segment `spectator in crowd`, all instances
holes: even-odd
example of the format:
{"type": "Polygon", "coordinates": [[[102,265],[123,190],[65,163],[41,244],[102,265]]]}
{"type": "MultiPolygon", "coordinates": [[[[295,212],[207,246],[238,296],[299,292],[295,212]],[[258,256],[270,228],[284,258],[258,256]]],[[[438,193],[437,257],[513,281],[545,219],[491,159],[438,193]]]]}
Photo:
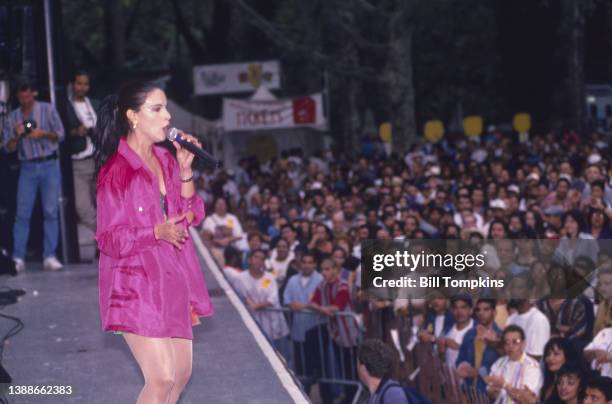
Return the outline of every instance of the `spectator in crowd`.
{"type": "Polygon", "coordinates": [[[419,332],[419,337],[421,341],[426,342],[436,343],[438,338],[444,337],[451,329],[454,325],[454,317],[448,307],[448,299],[441,296],[435,296],[430,300],[426,314],[424,326],[424,329],[419,332]]]}
{"type": "Polygon", "coordinates": [[[249,258],[249,269],[240,274],[238,280],[238,292],[244,300],[249,310],[260,325],[267,336],[272,342],[277,350],[283,354],[285,358],[289,358],[288,336],[289,330],[283,313],[279,311],[267,311],[263,309],[269,308],[280,309],[280,303],[278,293],[278,286],[274,277],[269,273],[265,272],[265,268],[264,264],[266,257],[266,253],[260,249],[252,252],[249,258]]]}
{"type": "Polygon", "coordinates": [[[570,362],[566,364],[559,370],[555,388],[556,397],[554,396],[549,399],[549,402],[558,402],[564,404],[579,404],[583,399],[587,375],[582,368],[577,365],[570,362]]]}
{"type": "Polygon", "coordinates": [[[300,245],[300,241],[298,238],[298,234],[296,230],[293,225],[289,224],[284,224],[281,229],[281,237],[287,241],[289,245],[289,249],[290,253],[295,253],[296,248],[300,245]]]}
{"type": "Polygon", "coordinates": [[[547,265],[543,262],[538,260],[538,261],[533,262],[530,268],[531,278],[533,282],[533,288],[531,288],[531,294],[529,297],[536,300],[543,296],[548,296],[551,292],[547,277],[547,265]]]}
{"type": "Polygon", "coordinates": [[[568,210],[572,208],[573,204],[571,198],[569,197],[569,193],[571,185],[569,180],[565,177],[562,177],[556,181],[555,191],[551,192],[541,203],[540,205],[542,209],[553,207],[557,207],[564,210],[568,210]]]}
{"type": "Polygon", "coordinates": [[[595,376],[588,380],[585,386],[585,392],[583,404],[612,404],[612,378],[600,376],[595,376]]]}
{"type": "Polygon", "coordinates": [[[572,265],[578,257],[584,256],[590,259],[594,262],[597,262],[597,256],[599,249],[597,244],[591,235],[581,231],[584,227],[581,213],[577,210],[573,210],[565,213],[562,220],[563,225],[562,232],[562,239],[556,251],[556,255],[564,260],[568,265],[572,265]]]}
{"type": "Polygon", "coordinates": [[[528,402],[538,395],[542,384],[542,375],[538,362],[525,353],[525,334],[520,326],[510,325],[504,329],[501,339],[504,347],[505,355],[500,358],[492,365],[490,375],[483,378],[487,384],[487,392],[495,404],[508,404],[514,402],[526,401],[528,402]]]}
{"type": "Polygon", "coordinates": [[[612,239],[612,229],[610,225],[610,220],[602,208],[590,208],[587,212],[588,223],[587,232],[593,239],[597,240],[601,240],[612,239]]]}
{"type": "Polygon", "coordinates": [[[595,322],[593,329],[593,335],[597,335],[604,328],[612,326],[612,268],[607,263],[607,267],[599,269],[597,279],[598,279],[597,286],[598,298],[599,302],[596,315],[595,322]]]}
{"type": "MultiPolygon", "coordinates": [[[[521,328],[525,335],[525,345],[524,349],[526,353],[538,361],[542,357],[545,344],[550,337],[550,325],[547,317],[541,311],[536,308],[530,299],[515,298],[510,300],[509,305],[516,308],[517,312],[510,315],[507,321],[507,325],[516,325],[521,328]]],[[[514,288],[511,291],[512,296],[522,296],[514,288]]],[[[520,274],[514,278],[528,277],[526,274],[520,274]]],[[[512,287],[517,287],[514,281],[512,287]]],[[[520,288],[521,292],[526,290],[524,288],[520,288]]]]}
{"type": "Polygon", "coordinates": [[[69,100],[70,106],[67,110],[67,127],[69,136],[68,141],[69,148],[72,155],[72,163],[75,199],[75,204],[79,221],[84,226],[89,229],[95,234],[96,220],[96,213],[94,204],[95,196],[95,189],[94,176],[95,168],[93,156],[94,152],[94,145],[92,137],[97,120],[97,111],[100,104],[98,100],[88,97],[90,86],[90,75],[84,71],[77,71],[72,77],[70,84],[69,100]]]}
{"type": "Polygon", "coordinates": [[[456,362],[457,368],[457,374],[464,379],[467,386],[475,386],[480,390],[486,392],[486,385],[481,377],[489,374],[490,368],[499,356],[497,351],[500,345],[501,330],[494,321],[496,310],[496,301],[493,299],[478,299],[475,309],[475,314],[479,324],[467,331],[463,339],[456,362]]]}
{"type": "Polygon", "coordinates": [[[359,378],[368,390],[370,395],[367,404],[382,404],[386,403],[403,404],[410,404],[404,390],[398,382],[391,377],[392,375],[395,353],[390,347],[384,344],[381,340],[370,339],[365,341],[358,347],[357,371],[359,378]]]}
{"type": "Polygon", "coordinates": [[[244,236],[241,224],[238,220],[236,216],[228,212],[227,200],[223,197],[218,197],[213,204],[213,214],[206,217],[203,223],[201,232],[203,241],[212,247],[212,252],[217,261],[223,264],[223,251],[226,246],[231,245],[240,250],[244,250],[245,248],[243,241],[244,236]]]}
{"type": "Polygon", "coordinates": [[[548,319],[551,329],[551,336],[557,336],[566,337],[574,341],[578,346],[583,347],[592,339],[592,332],[594,320],[593,309],[592,303],[586,297],[579,297],[570,299],[563,299],[555,298],[541,299],[538,303],[537,307],[548,319]]]}
{"type": "Polygon", "coordinates": [[[241,267],[241,252],[232,246],[225,247],[224,256],[224,260],[225,264],[223,268],[223,272],[226,277],[230,283],[235,289],[238,288],[240,276],[243,271],[241,267]]]}
{"type": "Polygon", "coordinates": [[[451,309],[454,320],[454,324],[444,337],[438,338],[438,347],[440,352],[445,354],[445,361],[446,365],[454,369],[455,368],[460,348],[466,333],[473,328],[474,323],[472,318],[473,304],[472,298],[468,295],[459,295],[451,297],[451,309]]]}
{"type": "Polygon", "coordinates": [[[246,270],[248,267],[248,261],[250,254],[250,252],[258,249],[262,249],[267,250],[267,246],[263,241],[263,236],[257,231],[252,231],[247,234],[247,249],[242,252],[242,268],[246,270]]]}
{"type": "Polygon", "coordinates": [[[52,104],[37,101],[35,88],[29,82],[19,85],[16,94],[20,106],[9,114],[3,132],[4,145],[7,151],[12,152],[16,150],[21,163],[17,193],[17,210],[13,233],[14,244],[13,257],[17,272],[25,270],[25,259],[32,212],[38,191],[40,190],[43,210],[44,237],[43,242],[43,269],[53,271],[61,270],[63,266],[56,257],[59,234],[59,203],[61,188],[60,181],[61,177],[58,156],[59,143],[64,140],[64,128],[58,113],[52,104]]]}
{"type": "Polygon", "coordinates": [[[278,284],[281,285],[285,282],[287,270],[290,262],[294,259],[294,253],[290,251],[289,244],[286,240],[281,238],[278,241],[275,248],[271,250],[270,256],[266,261],[266,268],[273,274],[276,279],[278,284]]]}
{"type": "MultiPolygon", "coordinates": [[[[596,163],[589,163],[585,170],[585,175],[586,183],[582,192],[582,199],[587,200],[591,196],[592,190],[592,185],[599,181],[605,181],[606,177],[605,172],[602,168],[599,161],[596,163]]],[[[604,188],[604,193],[603,197],[604,201],[608,204],[612,204],[612,189],[607,183],[604,188]]]]}
{"type": "MultiPolygon", "coordinates": [[[[324,347],[320,344],[319,336],[326,342],[328,338],[326,328],[322,324],[319,316],[310,312],[304,312],[308,307],[311,298],[323,280],[322,275],[316,271],[316,262],[313,253],[306,252],[301,257],[300,273],[290,277],[285,288],[283,298],[284,304],[290,308],[293,313],[291,328],[291,336],[295,361],[295,368],[299,376],[313,377],[321,374],[321,368],[320,353],[324,347]]],[[[308,382],[305,386],[305,391],[311,390],[308,382]]]]}
{"type": "Polygon", "coordinates": [[[592,342],[587,345],[584,349],[585,358],[590,361],[593,369],[599,371],[602,376],[612,377],[612,326],[608,326],[608,327],[600,331],[595,337],[592,342]]]}
{"type": "Polygon", "coordinates": [[[580,364],[584,367],[584,360],[574,344],[569,339],[561,337],[552,337],[547,343],[544,349],[544,357],[543,355],[544,364],[543,368],[544,378],[543,385],[540,394],[540,400],[545,403],[554,396],[556,382],[558,378],[559,370],[567,363],[580,364]]]}
{"type": "MultiPolygon", "coordinates": [[[[311,299],[309,307],[315,310],[328,318],[328,330],[331,337],[334,356],[337,364],[343,364],[345,368],[341,369],[343,378],[350,379],[356,379],[355,370],[355,351],[359,336],[359,329],[355,319],[350,299],[348,285],[345,281],[341,279],[339,270],[335,267],[330,259],[324,259],[321,263],[321,273],[324,279],[319,285],[311,299]]],[[[343,402],[350,403],[356,390],[353,386],[344,388],[345,397],[343,402]]]]}

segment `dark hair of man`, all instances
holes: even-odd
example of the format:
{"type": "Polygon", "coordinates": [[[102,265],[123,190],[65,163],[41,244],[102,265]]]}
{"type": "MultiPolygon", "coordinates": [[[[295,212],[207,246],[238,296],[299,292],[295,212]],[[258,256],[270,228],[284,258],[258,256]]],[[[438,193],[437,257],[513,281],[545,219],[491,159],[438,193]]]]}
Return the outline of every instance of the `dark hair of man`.
{"type": "Polygon", "coordinates": [[[502,335],[502,340],[504,339],[507,334],[511,332],[515,332],[519,334],[522,341],[523,340],[525,339],[525,334],[522,328],[518,326],[513,324],[508,326],[503,330],[502,335]]]}
{"type": "Polygon", "coordinates": [[[256,237],[263,241],[263,237],[261,233],[255,231],[253,232],[248,233],[247,240],[247,241],[251,241],[252,239],[256,237]]]}
{"type": "Polygon", "coordinates": [[[612,378],[607,377],[603,376],[594,376],[587,381],[585,388],[589,388],[599,390],[604,396],[606,401],[612,400],[612,378]]]}
{"type": "Polygon", "coordinates": [[[264,258],[267,256],[266,251],[260,248],[259,248],[252,250],[250,253],[249,258],[253,257],[256,253],[260,253],[263,254],[264,258]]]}
{"type": "Polygon", "coordinates": [[[234,247],[230,246],[227,246],[224,251],[224,257],[226,265],[228,265],[234,267],[240,267],[241,261],[242,259],[240,251],[234,247]]]}
{"type": "Polygon", "coordinates": [[[23,82],[18,85],[16,89],[16,93],[17,93],[29,90],[35,91],[35,87],[32,83],[28,82],[23,82]]]}
{"type": "Polygon", "coordinates": [[[463,301],[464,302],[471,308],[473,307],[473,300],[470,295],[462,294],[451,297],[450,302],[451,302],[451,306],[454,306],[455,303],[459,301],[463,301]]]}
{"type": "Polygon", "coordinates": [[[477,306],[482,303],[488,304],[490,308],[492,310],[496,308],[496,299],[486,298],[481,298],[477,300],[476,306],[477,306]]]}
{"type": "Polygon", "coordinates": [[[286,228],[288,228],[294,232],[296,232],[296,231],[293,225],[288,223],[281,226],[281,231],[285,229],[286,228]]]}
{"type": "Polygon", "coordinates": [[[317,258],[315,253],[311,250],[306,250],[302,255],[302,260],[306,257],[310,257],[314,260],[313,261],[317,262],[317,258]]]}
{"type": "Polygon", "coordinates": [[[77,77],[82,76],[87,76],[88,78],[90,77],[89,73],[85,70],[83,69],[79,69],[74,72],[71,77],[71,83],[77,82],[76,81],[77,77]]]}
{"type": "Polygon", "coordinates": [[[377,378],[390,377],[393,365],[394,353],[391,348],[378,339],[367,339],[359,346],[357,356],[359,363],[364,365],[371,376],[377,378]]]}

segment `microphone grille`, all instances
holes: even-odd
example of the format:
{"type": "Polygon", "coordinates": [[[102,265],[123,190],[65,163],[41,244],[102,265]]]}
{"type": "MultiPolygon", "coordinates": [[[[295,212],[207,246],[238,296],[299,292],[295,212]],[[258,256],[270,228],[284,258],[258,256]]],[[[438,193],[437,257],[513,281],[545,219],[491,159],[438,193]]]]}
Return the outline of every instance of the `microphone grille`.
{"type": "Polygon", "coordinates": [[[171,127],[166,130],[166,136],[168,140],[173,141],[175,140],[178,134],[178,129],[174,127],[171,127]]]}

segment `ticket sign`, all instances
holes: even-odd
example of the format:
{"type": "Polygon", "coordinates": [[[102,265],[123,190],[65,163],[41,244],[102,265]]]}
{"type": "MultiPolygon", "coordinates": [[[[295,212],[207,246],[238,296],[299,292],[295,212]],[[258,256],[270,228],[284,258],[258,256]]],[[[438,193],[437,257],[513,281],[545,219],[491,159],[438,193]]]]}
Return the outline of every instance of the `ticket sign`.
{"type": "Polygon", "coordinates": [[[424,135],[426,140],[432,143],[436,143],[442,139],[444,135],[444,125],[442,121],[438,120],[431,120],[427,121],[424,127],[424,135]]]}
{"type": "Polygon", "coordinates": [[[514,130],[520,133],[525,133],[529,131],[531,127],[531,119],[529,114],[527,113],[518,113],[514,116],[513,121],[513,126],[514,130]]]}
{"type": "Polygon", "coordinates": [[[483,121],[481,116],[466,116],[463,121],[464,131],[465,135],[472,137],[480,136],[483,130],[483,121]]]}

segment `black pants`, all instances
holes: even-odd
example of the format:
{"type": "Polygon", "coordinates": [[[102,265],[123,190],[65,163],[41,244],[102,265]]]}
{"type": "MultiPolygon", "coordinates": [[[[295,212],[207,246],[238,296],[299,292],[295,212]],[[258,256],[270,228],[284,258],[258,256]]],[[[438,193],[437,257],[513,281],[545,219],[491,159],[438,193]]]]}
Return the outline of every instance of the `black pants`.
{"type": "Polygon", "coordinates": [[[304,382],[304,389],[308,392],[311,386],[318,378],[323,376],[323,367],[325,356],[326,347],[328,342],[328,332],[326,325],[320,325],[307,331],[305,337],[305,342],[293,341],[295,370],[297,374],[304,382]]]}
{"type": "MultiPolygon", "coordinates": [[[[332,340],[331,342],[334,355],[333,358],[329,358],[327,346],[325,348],[326,363],[331,363],[332,359],[335,361],[335,367],[340,373],[334,377],[343,380],[357,380],[356,357],[356,347],[342,347],[332,340]]],[[[321,386],[321,396],[323,404],[333,404],[334,398],[330,384],[324,383],[321,386]]],[[[343,386],[344,398],[341,404],[351,404],[357,390],[357,386],[343,386]]],[[[331,375],[327,374],[327,377],[331,379],[331,375]]]]}

